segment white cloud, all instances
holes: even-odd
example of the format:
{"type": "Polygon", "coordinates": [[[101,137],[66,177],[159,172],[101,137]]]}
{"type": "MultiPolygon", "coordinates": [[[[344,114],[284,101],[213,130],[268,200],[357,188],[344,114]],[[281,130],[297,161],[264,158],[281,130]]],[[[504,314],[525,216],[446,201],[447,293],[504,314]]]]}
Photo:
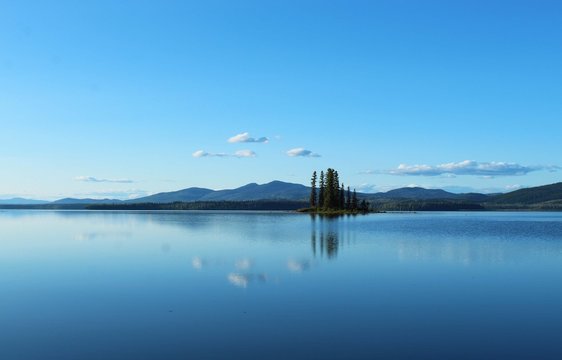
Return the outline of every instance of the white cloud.
{"type": "Polygon", "coordinates": [[[203,150],[198,150],[193,153],[192,156],[196,158],[213,157],[228,157],[245,158],[249,158],[256,157],[257,154],[254,151],[250,150],[239,150],[234,153],[235,154],[217,153],[210,153],[203,150]]]}
{"type": "Polygon", "coordinates": [[[109,189],[107,190],[98,191],[94,192],[80,193],[72,195],[72,197],[85,198],[103,199],[107,198],[124,200],[133,199],[150,195],[151,194],[147,191],[139,189],[135,189],[119,190],[109,189]]]}
{"type": "Polygon", "coordinates": [[[224,153],[210,153],[203,150],[197,150],[191,155],[196,158],[211,157],[227,157],[231,156],[231,155],[224,153]]]}
{"type": "Polygon", "coordinates": [[[246,158],[255,157],[256,155],[256,153],[254,151],[250,150],[240,150],[235,152],[234,156],[240,158],[246,158]]]}
{"type": "Polygon", "coordinates": [[[199,150],[195,151],[192,155],[193,157],[198,158],[205,157],[209,155],[208,153],[202,150],[199,150]]]}
{"type": "Polygon", "coordinates": [[[374,173],[407,176],[436,176],[452,174],[453,175],[470,175],[491,177],[498,176],[518,176],[525,175],[531,172],[543,170],[556,171],[561,168],[557,166],[526,166],[515,163],[499,162],[478,162],[470,160],[464,160],[466,161],[447,163],[433,166],[429,165],[412,165],[402,164],[394,169],[383,171],[371,172],[374,173]]]}
{"type": "Polygon", "coordinates": [[[362,175],[371,175],[381,173],[374,170],[363,170],[365,171],[361,171],[357,174],[362,175]]]}
{"type": "Polygon", "coordinates": [[[302,148],[293,148],[295,149],[287,150],[286,154],[291,157],[320,157],[321,155],[312,152],[312,151],[302,148]]]}
{"type": "Polygon", "coordinates": [[[135,181],[128,179],[107,179],[99,178],[88,176],[78,176],[74,178],[74,180],[84,182],[105,183],[132,183],[135,181]]]}
{"type": "Polygon", "coordinates": [[[363,193],[373,193],[377,192],[377,186],[373,184],[365,183],[364,183],[356,187],[356,191],[363,193]]]}
{"type": "Polygon", "coordinates": [[[452,178],[456,178],[457,176],[455,174],[447,173],[442,175],[441,174],[441,178],[452,179],[452,178]]]}
{"type": "Polygon", "coordinates": [[[268,143],[269,141],[270,140],[266,137],[255,138],[249,136],[251,135],[247,132],[243,132],[245,133],[238,134],[228,139],[229,144],[230,143],[268,143]]]}
{"type": "Polygon", "coordinates": [[[512,185],[507,185],[505,186],[505,190],[509,191],[513,191],[518,190],[523,188],[525,187],[519,184],[514,184],[512,185]]]}

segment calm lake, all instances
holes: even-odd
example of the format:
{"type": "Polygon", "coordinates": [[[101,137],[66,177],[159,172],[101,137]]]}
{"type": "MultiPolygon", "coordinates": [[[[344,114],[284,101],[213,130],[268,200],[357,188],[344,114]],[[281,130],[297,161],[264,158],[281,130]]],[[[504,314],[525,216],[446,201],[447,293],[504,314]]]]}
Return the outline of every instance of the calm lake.
{"type": "Polygon", "coordinates": [[[444,213],[378,214],[327,219],[302,214],[229,212],[103,212],[69,211],[0,211],[0,360],[57,359],[532,359],[562,359],[562,213],[444,213]]]}

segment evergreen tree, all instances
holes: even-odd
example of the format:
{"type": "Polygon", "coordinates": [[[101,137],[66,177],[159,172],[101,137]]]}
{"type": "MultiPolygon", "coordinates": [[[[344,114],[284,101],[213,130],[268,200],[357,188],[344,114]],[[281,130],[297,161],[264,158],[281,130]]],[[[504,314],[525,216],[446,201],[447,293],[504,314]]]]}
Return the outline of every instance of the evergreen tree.
{"type": "Polygon", "coordinates": [[[319,207],[323,207],[325,202],[325,178],[324,171],[321,171],[320,175],[319,186],[319,193],[317,206],[319,207]]]}
{"type": "Polygon", "coordinates": [[[349,185],[347,188],[346,206],[345,206],[347,210],[350,210],[351,208],[351,203],[352,197],[349,185]]]}
{"type": "Polygon", "coordinates": [[[345,208],[345,188],[343,183],[342,182],[341,187],[339,193],[339,208],[340,210],[344,210],[345,208]]]}
{"type": "Polygon", "coordinates": [[[339,176],[338,172],[334,169],[334,174],[333,193],[334,195],[333,199],[332,208],[335,209],[339,209],[340,201],[340,187],[339,176]]]}
{"type": "Polygon", "coordinates": [[[358,210],[358,201],[356,191],[354,188],[352,199],[351,209],[354,210],[358,210]]]}
{"type": "Polygon", "coordinates": [[[317,200],[316,187],[317,177],[317,173],[315,170],[312,175],[311,182],[310,204],[311,209],[312,208],[316,208],[317,206],[317,200]]]}
{"type": "Polygon", "coordinates": [[[364,199],[363,199],[360,204],[359,210],[365,213],[369,211],[369,203],[364,199]]]}
{"type": "Polygon", "coordinates": [[[328,168],[326,172],[325,188],[324,197],[324,203],[323,207],[326,209],[334,209],[335,198],[334,189],[334,170],[330,168],[328,168]]]}

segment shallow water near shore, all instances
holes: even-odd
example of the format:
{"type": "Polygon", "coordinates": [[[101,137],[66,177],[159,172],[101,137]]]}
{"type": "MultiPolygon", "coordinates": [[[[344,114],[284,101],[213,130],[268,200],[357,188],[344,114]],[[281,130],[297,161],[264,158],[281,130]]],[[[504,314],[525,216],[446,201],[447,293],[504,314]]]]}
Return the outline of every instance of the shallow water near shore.
{"type": "Polygon", "coordinates": [[[0,211],[0,359],[364,359],[381,358],[404,359],[435,359],[562,358],[562,213],[448,213],[378,214],[325,218],[303,214],[255,212],[134,212],[40,211],[0,211]]]}

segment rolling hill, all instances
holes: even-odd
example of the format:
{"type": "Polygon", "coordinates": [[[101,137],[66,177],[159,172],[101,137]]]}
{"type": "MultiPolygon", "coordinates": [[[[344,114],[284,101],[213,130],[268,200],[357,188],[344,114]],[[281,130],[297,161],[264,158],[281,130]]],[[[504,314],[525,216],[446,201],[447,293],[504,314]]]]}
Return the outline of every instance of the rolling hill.
{"type": "Polygon", "coordinates": [[[165,192],[152,195],[140,198],[125,201],[125,203],[160,203],[183,202],[187,202],[198,201],[205,196],[214,192],[214,190],[202,188],[194,187],[171,192],[165,192]]]}
{"type": "Polygon", "coordinates": [[[419,187],[406,187],[404,188],[400,188],[384,192],[373,194],[359,194],[362,196],[370,200],[380,200],[384,199],[391,200],[401,200],[405,199],[412,200],[454,200],[481,201],[487,200],[489,196],[485,194],[475,193],[460,193],[462,194],[448,192],[441,189],[427,189],[419,187]]]}
{"type": "Polygon", "coordinates": [[[76,204],[105,204],[120,203],[123,201],[116,199],[91,199],[85,198],[87,199],[67,198],[63,198],[50,203],[49,204],[59,205],[76,204]]]}
{"type": "Polygon", "coordinates": [[[214,190],[202,188],[189,188],[172,192],[165,192],[132,200],[127,200],[126,203],[159,203],[182,202],[205,201],[242,201],[265,200],[304,200],[308,199],[310,192],[310,188],[300,184],[296,184],[279,181],[274,181],[269,183],[260,185],[253,183],[234,189],[220,190],[214,190]]]}
{"type": "Polygon", "coordinates": [[[507,193],[498,195],[493,197],[489,202],[500,204],[519,204],[528,205],[562,200],[562,182],[553,184],[522,189],[507,193]]]}
{"type": "Polygon", "coordinates": [[[37,200],[21,198],[17,197],[19,198],[4,199],[0,199],[0,205],[36,205],[45,204],[49,203],[49,201],[37,200]]]}

